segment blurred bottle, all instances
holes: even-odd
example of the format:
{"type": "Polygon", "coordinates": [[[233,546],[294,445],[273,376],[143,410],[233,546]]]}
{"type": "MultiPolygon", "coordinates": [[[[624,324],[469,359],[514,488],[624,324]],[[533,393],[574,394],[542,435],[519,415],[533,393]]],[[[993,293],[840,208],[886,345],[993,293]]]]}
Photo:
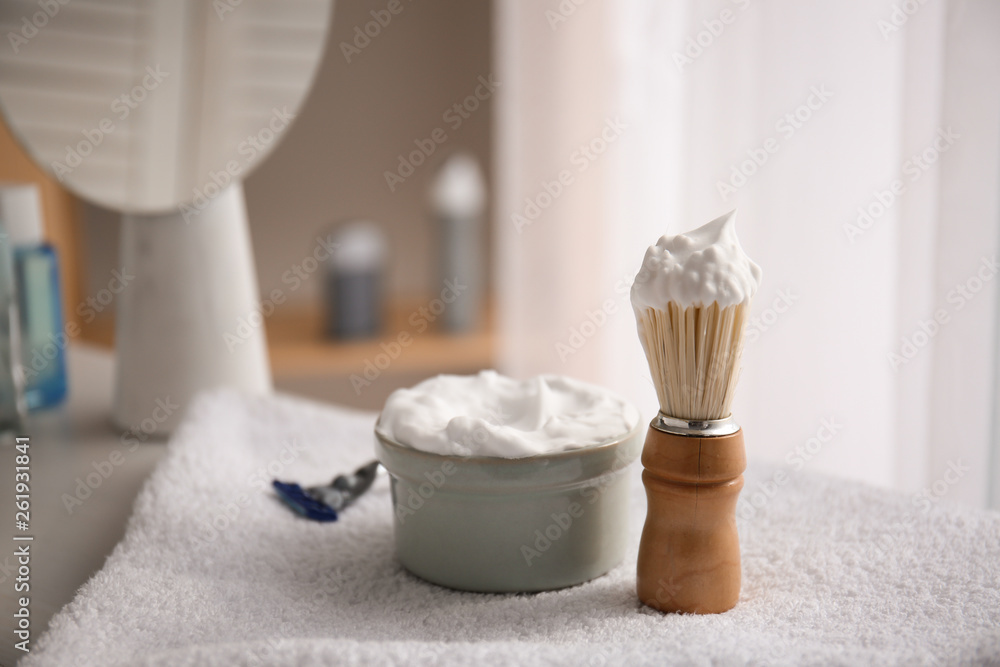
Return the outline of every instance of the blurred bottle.
{"type": "Polygon", "coordinates": [[[457,153],[448,157],[435,175],[430,192],[432,213],[436,223],[440,247],[439,274],[442,286],[446,280],[458,286],[459,293],[455,301],[449,304],[442,316],[443,329],[452,333],[460,333],[475,329],[481,321],[484,298],[484,262],[483,243],[485,219],[486,186],[477,160],[469,154],[457,153]]]}
{"type": "Polygon", "coordinates": [[[65,399],[67,391],[65,352],[66,337],[63,328],[62,308],[60,296],[58,263],[54,248],[44,241],[40,195],[37,186],[30,184],[0,185],[0,218],[5,226],[13,253],[13,268],[20,322],[21,358],[24,369],[24,394],[28,410],[51,407],[59,404],[65,399]]]}
{"type": "Polygon", "coordinates": [[[21,355],[19,343],[20,336],[16,288],[14,282],[13,255],[9,235],[0,219],[0,433],[8,434],[19,430],[26,409],[22,383],[21,355]]]}
{"type": "Polygon", "coordinates": [[[383,299],[382,286],[386,253],[386,244],[382,231],[375,223],[363,220],[353,220],[340,225],[333,231],[331,240],[334,247],[327,262],[325,279],[326,325],[327,336],[339,339],[366,338],[377,335],[382,325],[383,299]]]}

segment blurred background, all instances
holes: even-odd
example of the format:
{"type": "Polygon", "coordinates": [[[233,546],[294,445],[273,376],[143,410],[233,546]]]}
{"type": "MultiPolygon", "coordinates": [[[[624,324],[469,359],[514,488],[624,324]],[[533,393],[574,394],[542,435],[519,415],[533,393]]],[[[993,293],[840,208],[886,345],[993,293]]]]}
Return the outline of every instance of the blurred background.
{"type": "MultiPolygon", "coordinates": [[[[764,282],[755,300],[735,415],[745,429],[751,458],[833,473],[924,496],[1000,508],[997,255],[1000,225],[1000,5],[988,0],[850,0],[843,2],[592,0],[399,0],[386,23],[387,1],[342,0],[335,5],[327,44],[309,92],[282,139],[244,184],[268,352],[276,390],[375,411],[391,391],[439,373],[470,373],[489,367],[519,377],[548,372],[570,375],[621,391],[651,419],[657,406],[627,295],[645,249],[664,233],[681,233],[738,207],[738,231],[746,252],[764,268],[764,282]],[[317,248],[335,248],[329,260],[315,261],[317,248]]],[[[121,213],[81,200],[33,163],[6,126],[0,130],[0,180],[40,184],[47,237],[60,255],[64,320],[81,328],[70,344],[113,348],[116,298],[102,297],[118,269],[121,213]]]]}

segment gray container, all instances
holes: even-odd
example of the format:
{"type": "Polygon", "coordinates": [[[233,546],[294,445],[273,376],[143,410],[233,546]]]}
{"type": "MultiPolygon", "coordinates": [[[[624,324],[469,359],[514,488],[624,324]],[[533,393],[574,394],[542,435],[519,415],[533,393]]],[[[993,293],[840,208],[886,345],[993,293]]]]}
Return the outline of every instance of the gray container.
{"type": "Polygon", "coordinates": [[[629,480],[627,470],[641,452],[645,424],[638,424],[632,431],[612,441],[571,451],[518,459],[447,456],[423,452],[405,446],[381,434],[376,426],[376,456],[390,473],[397,557],[406,569],[425,580],[454,589],[481,592],[531,592],[557,589],[579,584],[604,574],[623,561],[629,536],[629,480]]]}
{"type": "Polygon", "coordinates": [[[435,175],[431,188],[431,204],[439,241],[439,275],[442,286],[447,281],[461,286],[461,290],[454,301],[448,305],[441,319],[443,329],[450,333],[461,333],[473,330],[479,326],[483,318],[485,286],[485,259],[483,250],[485,221],[486,188],[478,162],[470,155],[459,153],[449,156],[435,175]]]}
{"type": "Polygon", "coordinates": [[[386,244],[381,229],[374,223],[362,220],[354,220],[338,226],[331,236],[334,247],[326,264],[326,274],[324,279],[325,329],[328,336],[338,339],[357,339],[377,336],[382,327],[382,315],[384,310],[383,279],[386,254],[386,244]]]}

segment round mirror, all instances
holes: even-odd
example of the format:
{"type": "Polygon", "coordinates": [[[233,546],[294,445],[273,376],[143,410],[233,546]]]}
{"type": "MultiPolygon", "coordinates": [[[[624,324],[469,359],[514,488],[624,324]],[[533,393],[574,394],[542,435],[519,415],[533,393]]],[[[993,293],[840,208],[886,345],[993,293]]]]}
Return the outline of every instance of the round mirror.
{"type": "Polygon", "coordinates": [[[92,0],[82,4],[61,0],[4,0],[0,5],[0,27],[7,43],[0,59],[0,106],[9,125],[32,157],[77,195],[107,208],[129,213],[160,213],[186,205],[201,207],[229,183],[241,179],[275,147],[277,138],[288,128],[311,84],[324,47],[332,5],[331,0],[92,0]]]}
{"type": "Polygon", "coordinates": [[[263,327],[258,327],[234,343],[228,333],[255,309],[259,299],[241,182],[272,149],[291,125],[323,55],[333,0],[87,0],[3,0],[0,4],[0,27],[8,43],[0,54],[0,106],[9,126],[35,161],[82,198],[123,213],[120,267],[134,277],[116,300],[116,379],[114,419],[125,430],[154,422],[157,433],[169,433],[184,413],[181,408],[160,419],[166,399],[183,408],[197,392],[222,386],[258,393],[271,391],[271,379],[263,327]]]}

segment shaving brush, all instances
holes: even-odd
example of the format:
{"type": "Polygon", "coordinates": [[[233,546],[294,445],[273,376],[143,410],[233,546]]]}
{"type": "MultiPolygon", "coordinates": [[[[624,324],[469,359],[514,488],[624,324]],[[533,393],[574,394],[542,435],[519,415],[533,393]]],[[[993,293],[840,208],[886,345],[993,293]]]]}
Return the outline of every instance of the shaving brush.
{"type": "Polygon", "coordinates": [[[639,335],[656,388],[660,410],[650,425],[641,459],[648,506],[637,562],[637,593],[642,603],[663,612],[721,613],[737,605],[741,583],[741,563],[735,511],[746,465],[743,432],[730,413],[737,382],[751,297],[760,282],[760,269],[745,256],[734,234],[735,211],[689,234],[662,238],[649,250],[631,295],[639,335]]]}

